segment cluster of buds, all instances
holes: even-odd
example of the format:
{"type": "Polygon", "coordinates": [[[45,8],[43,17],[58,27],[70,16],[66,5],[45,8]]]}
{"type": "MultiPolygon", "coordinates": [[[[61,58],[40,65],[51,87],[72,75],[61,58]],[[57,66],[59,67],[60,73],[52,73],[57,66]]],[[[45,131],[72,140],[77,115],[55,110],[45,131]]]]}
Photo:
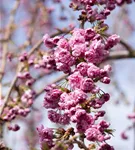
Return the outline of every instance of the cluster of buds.
{"type": "Polygon", "coordinates": [[[18,78],[22,80],[20,81],[24,81],[26,86],[31,86],[35,81],[33,77],[32,77],[28,71],[24,71],[26,72],[19,72],[18,74],[18,78]]]}
{"type": "MultiPolygon", "coordinates": [[[[26,117],[30,112],[30,108],[33,103],[35,96],[35,92],[33,90],[29,89],[30,90],[25,90],[23,94],[22,92],[22,96],[20,98],[18,97],[11,99],[10,103],[8,103],[8,104],[4,109],[3,113],[2,114],[2,120],[8,122],[10,122],[18,117],[26,117]]],[[[14,131],[16,131],[20,129],[20,126],[19,128],[15,126],[16,127],[10,127],[7,129],[14,131]]]]}
{"type": "Polygon", "coordinates": [[[30,107],[33,103],[34,98],[35,96],[35,92],[34,91],[29,89],[28,91],[27,89],[21,97],[21,102],[27,106],[28,107],[30,107]]]}
{"type": "Polygon", "coordinates": [[[24,70],[18,73],[18,77],[24,84],[25,82],[25,85],[30,87],[31,86],[32,86],[35,81],[35,80],[31,75],[29,70],[29,66],[35,65],[34,64],[35,58],[33,57],[28,57],[28,53],[24,52],[26,53],[21,54],[19,58],[19,61],[23,63],[24,67],[24,70]]]}
{"type": "Polygon", "coordinates": [[[2,119],[5,121],[10,121],[14,120],[17,116],[21,116],[25,117],[30,113],[30,109],[28,108],[23,108],[16,105],[17,106],[15,106],[12,108],[7,107],[7,108],[4,109],[3,115],[2,119]]]}
{"type": "Polygon", "coordinates": [[[70,6],[73,10],[78,11],[82,10],[81,11],[81,15],[79,16],[79,20],[83,22],[86,22],[87,21],[92,23],[96,21],[102,22],[106,19],[109,14],[110,16],[111,11],[114,10],[117,5],[120,6],[124,4],[124,3],[128,3],[129,4],[133,2],[132,0],[72,0],[71,4],[70,2],[70,6]]]}
{"type": "Polygon", "coordinates": [[[8,129],[14,131],[18,131],[20,128],[20,126],[16,124],[13,126],[8,126],[8,129]]]}

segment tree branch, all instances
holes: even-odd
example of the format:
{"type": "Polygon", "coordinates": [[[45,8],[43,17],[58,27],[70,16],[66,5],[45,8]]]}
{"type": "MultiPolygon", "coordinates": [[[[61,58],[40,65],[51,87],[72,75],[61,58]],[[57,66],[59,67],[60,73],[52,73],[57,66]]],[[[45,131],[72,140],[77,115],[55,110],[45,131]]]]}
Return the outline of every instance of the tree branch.
{"type": "Polygon", "coordinates": [[[115,52],[117,51],[113,52],[111,52],[109,56],[108,56],[106,60],[115,60],[122,59],[135,58],[135,50],[133,50],[132,53],[128,53],[124,51],[115,52]]]}
{"type": "Polygon", "coordinates": [[[0,100],[2,99],[2,95],[1,90],[2,92],[2,86],[1,84],[4,73],[6,63],[6,59],[8,47],[8,42],[12,34],[12,29],[15,18],[15,15],[17,10],[19,6],[20,0],[16,0],[14,4],[14,6],[12,10],[11,11],[9,19],[9,23],[8,23],[6,31],[4,37],[4,41],[2,47],[2,57],[0,71],[0,100]]]}
{"type": "MultiPolygon", "coordinates": [[[[129,54],[133,55],[131,54],[134,53],[134,49],[127,43],[123,40],[121,38],[119,43],[123,46],[125,47],[125,48],[129,53],[129,54]]],[[[103,36],[108,37],[111,35],[109,34],[102,34],[103,36]]]]}
{"type": "Polygon", "coordinates": [[[134,51],[131,46],[124,41],[122,40],[120,40],[120,44],[124,46],[129,53],[132,54],[133,50],[134,51]]]}

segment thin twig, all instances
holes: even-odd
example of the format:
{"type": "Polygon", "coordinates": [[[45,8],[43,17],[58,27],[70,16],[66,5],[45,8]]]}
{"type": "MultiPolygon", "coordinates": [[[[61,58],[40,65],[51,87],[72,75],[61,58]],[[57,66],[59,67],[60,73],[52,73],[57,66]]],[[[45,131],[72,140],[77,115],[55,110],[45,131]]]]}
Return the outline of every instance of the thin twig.
{"type": "Polygon", "coordinates": [[[85,150],[89,150],[86,146],[82,141],[77,140],[78,136],[74,136],[68,140],[64,141],[60,141],[52,148],[50,149],[53,150],[57,150],[57,147],[58,149],[61,144],[63,145],[70,144],[74,143],[78,145],[78,147],[80,147],[85,150]]]}
{"type": "MultiPolygon", "coordinates": [[[[60,76],[60,77],[56,79],[51,83],[50,84],[56,83],[64,79],[67,75],[64,75],[60,76]]],[[[44,89],[42,89],[36,94],[35,98],[36,98],[44,92],[44,89]]]]}
{"type": "Polygon", "coordinates": [[[117,60],[122,59],[135,58],[135,50],[133,50],[131,55],[131,53],[125,53],[125,51],[120,51],[118,52],[114,51],[116,52],[111,52],[109,56],[108,56],[106,60],[115,60],[119,59],[117,60]]]}
{"type": "Polygon", "coordinates": [[[82,148],[85,150],[89,150],[86,146],[82,141],[75,140],[74,144],[75,143],[78,144],[79,148],[81,145],[81,149],[82,148]]]}
{"type": "Polygon", "coordinates": [[[129,44],[127,44],[124,40],[120,40],[120,44],[126,48],[126,49],[129,53],[130,54],[132,55],[133,51],[134,51],[129,44]]]}
{"type": "MultiPolygon", "coordinates": [[[[127,44],[124,40],[120,39],[120,44],[125,47],[125,48],[129,53],[129,55],[132,55],[133,52],[134,54],[134,50],[128,43],[127,44]]],[[[102,34],[103,36],[108,37],[111,35],[109,34],[102,34]]]]}
{"type": "Polygon", "coordinates": [[[20,0],[16,0],[14,5],[13,9],[12,9],[10,14],[11,14],[9,19],[9,23],[8,23],[6,31],[4,36],[4,40],[2,50],[2,57],[0,71],[0,99],[2,99],[2,91],[1,93],[2,89],[2,82],[1,82],[4,75],[4,72],[6,63],[6,59],[8,47],[8,42],[12,34],[12,28],[14,23],[15,17],[16,12],[19,6],[20,0]]]}

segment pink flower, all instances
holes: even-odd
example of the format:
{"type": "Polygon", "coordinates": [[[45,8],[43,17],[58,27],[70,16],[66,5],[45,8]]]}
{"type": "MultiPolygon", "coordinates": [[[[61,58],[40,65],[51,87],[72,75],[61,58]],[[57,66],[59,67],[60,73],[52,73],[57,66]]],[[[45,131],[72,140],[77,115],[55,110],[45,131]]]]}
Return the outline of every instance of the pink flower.
{"type": "Polygon", "coordinates": [[[71,93],[72,96],[75,100],[76,101],[79,103],[84,103],[82,102],[86,101],[87,97],[87,94],[80,89],[76,89],[72,92],[71,93]]]}
{"type": "Polygon", "coordinates": [[[108,40],[107,38],[106,49],[110,49],[111,48],[120,42],[120,37],[118,35],[114,34],[110,36],[109,36],[108,40]]]}
{"type": "Polygon", "coordinates": [[[57,46],[61,48],[69,50],[69,45],[68,41],[64,38],[63,38],[59,39],[59,41],[57,42],[57,46]]]}
{"type": "Polygon", "coordinates": [[[64,93],[61,95],[59,103],[60,109],[71,109],[71,107],[75,107],[76,105],[85,101],[87,97],[86,92],[85,94],[82,90],[78,89],[73,90],[75,91],[69,93],[68,95],[68,93],[64,93]]]}
{"type": "Polygon", "coordinates": [[[87,75],[88,65],[87,63],[83,62],[82,62],[77,65],[77,69],[80,73],[82,76],[86,76],[87,75]]]}
{"type": "Polygon", "coordinates": [[[75,114],[77,119],[77,122],[76,127],[78,132],[85,132],[90,126],[94,124],[94,120],[92,116],[91,115],[86,113],[87,114],[81,114],[81,116],[79,112],[78,116],[76,112],[75,114]]]}
{"type": "Polygon", "coordinates": [[[82,90],[85,92],[89,92],[93,90],[95,86],[93,80],[90,78],[84,78],[81,82],[80,89],[81,87],[81,91],[82,90]]]}
{"type": "Polygon", "coordinates": [[[50,86],[50,88],[49,86],[46,90],[46,95],[44,99],[44,107],[47,108],[53,108],[53,109],[58,107],[58,103],[60,98],[60,96],[62,93],[62,91],[58,89],[55,89],[55,86],[54,88],[50,86]]]}
{"type": "Polygon", "coordinates": [[[87,129],[85,133],[87,140],[92,141],[97,141],[102,142],[106,140],[110,139],[110,136],[106,135],[104,132],[104,130],[108,128],[109,126],[109,124],[104,121],[101,121],[99,124],[95,125],[93,125],[87,129]]]}
{"type": "Polygon", "coordinates": [[[86,115],[86,111],[82,109],[77,109],[74,115],[72,116],[71,117],[71,121],[74,122],[79,122],[81,117],[84,115],[86,115]]]}
{"type": "Polygon", "coordinates": [[[56,62],[57,69],[65,72],[70,72],[70,68],[73,64],[74,66],[75,60],[73,56],[72,57],[69,51],[67,49],[57,48],[54,53],[54,58],[56,62]]]}
{"type": "Polygon", "coordinates": [[[74,47],[72,49],[72,55],[77,58],[79,57],[83,57],[88,48],[87,49],[85,42],[84,44],[80,44],[74,45],[74,47]]]}
{"type": "MultiPolygon", "coordinates": [[[[88,128],[85,133],[87,140],[92,141],[97,141],[99,136],[100,136],[100,140],[101,138],[101,135],[103,137],[101,133],[97,128],[90,127],[92,128],[88,128]]],[[[104,139],[103,139],[100,141],[104,141],[104,139]]]]}
{"type": "Polygon", "coordinates": [[[53,145],[53,130],[50,128],[44,128],[44,127],[42,124],[39,128],[38,126],[37,129],[39,136],[39,140],[41,148],[42,150],[44,146],[45,148],[45,145],[49,146],[50,149],[53,145]]]}
{"type": "Polygon", "coordinates": [[[101,40],[96,40],[92,41],[92,44],[90,45],[90,49],[94,49],[96,53],[101,53],[105,46],[104,45],[101,40]]]}
{"type": "Polygon", "coordinates": [[[78,102],[77,102],[71,94],[72,93],[67,94],[69,93],[63,93],[60,98],[59,104],[60,108],[60,109],[67,110],[65,109],[70,109],[71,107],[75,107],[78,102]]]}
{"type": "Polygon", "coordinates": [[[75,72],[69,76],[68,79],[69,83],[71,87],[71,88],[75,89],[76,88],[80,88],[81,83],[83,79],[83,77],[79,72],[75,72]]]}
{"type": "Polygon", "coordinates": [[[128,138],[128,137],[124,131],[123,133],[122,131],[121,136],[123,140],[127,140],[128,138]]]}
{"type": "Polygon", "coordinates": [[[60,114],[55,111],[51,110],[49,111],[48,112],[48,117],[52,122],[60,124],[65,125],[69,124],[70,120],[69,116],[67,115],[69,114],[64,113],[66,114],[60,114]]]}
{"type": "Polygon", "coordinates": [[[104,77],[100,80],[102,83],[109,84],[110,82],[110,78],[108,77],[104,77]]]}
{"type": "Polygon", "coordinates": [[[96,34],[97,33],[93,30],[95,29],[89,28],[85,30],[85,37],[87,41],[88,39],[88,41],[92,39],[93,39],[96,34]]]}
{"type": "Polygon", "coordinates": [[[48,112],[48,117],[52,122],[57,123],[59,122],[60,114],[59,114],[52,110],[51,110],[49,111],[48,112]]]}
{"type": "Polygon", "coordinates": [[[85,36],[85,30],[81,29],[75,29],[71,32],[73,32],[73,34],[69,41],[69,43],[70,47],[74,47],[76,45],[85,43],[85,39],[84,34],[85,36]]]}
{"type": "Polygon", "coordinates": [[[104,144],[101,144],[98,150],[114,150],[114,148],[108,144],[106,143],[102,143],[104,144]]]}
{"type": "Polygon", "coordinates": [[[53,48],[55,45],[53,41],[54,40],[50,38],[48,34],[45,34],[43,37],[43,41],[46,47],[51,48],[53,48]]]}
{"type": "Polygon", "coordinates": [[[106,65],[105,64],[104,69],[107,73],[110,73],[112,71],[112,67],[110,65],[106,65]]]}

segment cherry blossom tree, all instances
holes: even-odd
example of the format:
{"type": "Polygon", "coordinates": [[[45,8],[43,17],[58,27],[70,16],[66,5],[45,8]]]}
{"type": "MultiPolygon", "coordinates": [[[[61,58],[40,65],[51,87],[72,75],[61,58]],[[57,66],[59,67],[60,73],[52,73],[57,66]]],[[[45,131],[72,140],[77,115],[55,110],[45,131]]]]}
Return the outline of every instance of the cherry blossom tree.
{"type": "MultiPolygon", "coordinates": [[[[52,0],[16,0],[12,1],[5,0],[1,0],[0,12],[1,16],[0,41],[1,42],[0,49],[0,149],[5,150],[13,149],[8,145],[8,141],[7,133],[15,134],[15,132],[24,132],[19,134],[20,138],[16,142],[24,141],[24,146],[20,147],[20,150],[33,150],[37,149],[46,150],[70,150],[74,149],[95,150],[114,150],[115,146],[109,143],[110,139],[115,139],[115,129],[111,127],[112,122],[107,118],[109,116],[105,107],[112,100],[111,97],[117,92],[119,95],[118,99],[123,99],[127,102],[126,96],[115,78],[115,66],[114,61],[119,60],[130,59],[135,60],[135,48],[130,39],[134,30],[134,24],[130,18],[128,6],[135,6],[134,1],[130,0],[52,0]],[[52,122],[53,126],[48,125],[48,119],[52,122]],[[112,86],[116,90],[107,90],[112,86]],[[48,118],[44,119],[46,115],[46,113],[48,118]]],[[[128,139],[127,132],[131,129],[134,133],[135,123],[135,111],[129,113],[128,118],[131,125],[125,128],[121,134],[121,138],[125,140],[128,139]]]]}

